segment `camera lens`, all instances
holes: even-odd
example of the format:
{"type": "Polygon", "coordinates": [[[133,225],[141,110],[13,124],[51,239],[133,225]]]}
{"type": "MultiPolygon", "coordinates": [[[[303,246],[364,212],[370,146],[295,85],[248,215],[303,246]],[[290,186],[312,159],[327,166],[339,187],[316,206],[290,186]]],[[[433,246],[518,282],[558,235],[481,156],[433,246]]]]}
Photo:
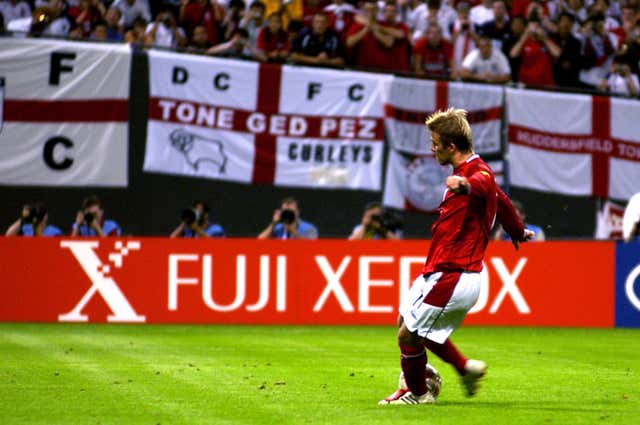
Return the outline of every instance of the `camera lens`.
{"type": "Polygon", "coordinates": [[[181,219],[185,224],[190,225],[194,223],[196,221],[197,217],[196,213],[193,209],[189,208],[182,210],[181,217],[181,219]]]}
{"type": "Polygon", "coordinates": [[[84,220],[87,224],[91,224],[93,221],[95,217],[93,213],[89,212],[86,212],[84,215],[84,220]]]}
{"type": "Polygon", "coordinates": [[[295,213],[293,210],[287,209],[283,209],[280,214],[280,221],[284,224],[290,224],[294,222],[296,218],[295,213]]]}

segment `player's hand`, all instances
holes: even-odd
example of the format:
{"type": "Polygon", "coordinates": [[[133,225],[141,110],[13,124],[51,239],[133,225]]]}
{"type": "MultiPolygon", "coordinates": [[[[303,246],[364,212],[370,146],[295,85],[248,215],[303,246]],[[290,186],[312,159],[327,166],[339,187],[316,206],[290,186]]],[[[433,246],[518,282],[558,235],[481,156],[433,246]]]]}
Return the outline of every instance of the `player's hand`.
{"type": "Polygon", "coordinates": [[[469,193],[470,187],[469,181],[465,177],[457,176],[449,176],[446,180],[446,185],[447,189],[457,194],[461,193],[464,194],[469,193]]]}
{"type": "Polygon", "coordinates": [[[526,242],[531,240],[535,237],[535,233],[531,230],[527,229],[525,229],[522,238],[519,240],[512,239],[512,243],[516,251],[520,248],[519,247],[520,242],[526,242]]]}

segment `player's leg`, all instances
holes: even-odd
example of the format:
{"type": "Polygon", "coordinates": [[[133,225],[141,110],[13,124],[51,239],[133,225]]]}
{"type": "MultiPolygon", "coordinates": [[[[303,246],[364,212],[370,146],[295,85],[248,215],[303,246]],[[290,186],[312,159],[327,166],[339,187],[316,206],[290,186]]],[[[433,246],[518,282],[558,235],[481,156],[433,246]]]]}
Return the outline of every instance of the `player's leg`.
{"type": "MultiPolygon", "coordinates": [[[[456,281],[449,297],[444,304],[442,314],[434,324],[429,333],[425,335],[424,344],[430,351],[454,367],[461,377],[462,382],[468,396],[472,396],[477,392],[479,380],[486,374],[487,366],[484,362],[466,358],[458,349],[449,338],[452,332],[459,327],[467,313],[475,303],[479,294],[480,286],[480,273],[462,273],[455,277],[456,281]]],[[[442,297],[432,297],[426,296],[425,302],[430,301],[434,303],[441,302],[442,297]]],[[[454,279],[453,275],[449,280],[454,279]]]]}

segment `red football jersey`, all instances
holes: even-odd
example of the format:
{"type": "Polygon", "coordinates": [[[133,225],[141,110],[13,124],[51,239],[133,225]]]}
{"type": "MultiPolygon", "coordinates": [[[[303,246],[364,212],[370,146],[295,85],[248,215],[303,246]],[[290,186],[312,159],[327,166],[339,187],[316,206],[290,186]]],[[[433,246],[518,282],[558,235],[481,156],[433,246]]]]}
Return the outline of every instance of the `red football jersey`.
{"type": "Polygon", "coordinates": [[[443,271],[467,271],[478,272],[482,270],[482,262],[496,216],[509,235],[518,241],[524,233],[524,227],[509,199],[496,184],[492,170],[478,155],[474,154],[468,160],[453,171],[453,175],[467,177],[471,188],[469,194],[455,194],[447,189],[439,209],[440,215],[432,227],[432,239],[426,263],[422,270],[422,274],[443,271]]]}

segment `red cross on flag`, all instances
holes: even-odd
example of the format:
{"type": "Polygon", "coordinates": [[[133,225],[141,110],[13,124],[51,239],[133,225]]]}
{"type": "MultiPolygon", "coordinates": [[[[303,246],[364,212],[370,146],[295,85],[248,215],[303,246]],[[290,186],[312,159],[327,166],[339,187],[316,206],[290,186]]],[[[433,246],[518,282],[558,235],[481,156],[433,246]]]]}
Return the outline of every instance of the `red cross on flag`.
{"type": "Polygon", "coordinates": [[[389,77],[376,74],[276,65],[153,51],[149,52],[150,72],[150,98],[147,146],[144,167],[147,171],[233,181],[252,184],[272,184],[286,186],[380,190],[384,132],[382,95],[383,83],[389,77]]]}
{"type": "Polygon", "coordinates": [[[571,94],[515,89],[507,89],[509,155],[511,183],[516,186],[542,191],[571,195],[592,196],[603,198],[626,199],[640,190],[640,101],[578,94],[571,94]]]}
{"type": "MultiPolygon", "coordinates": [[[[435,111],[453,107],[467,110],[474,141],[474,149],[477,153],[499,155],[502,149],[500,133],[504,91],[502,87],[475,84],[395,78],[387,84],[385,104],[386,125],[390,148],[387,164],[383,202],[387,206],[412,211],[434,211],[441,202],[445,187],[444,182],[452,168],[439,165],[430,151],[430,138],[425,125],[425,118],[435,111]]],[[[500,160],[490,163],[499,183],[503,183],[503,162],[500,160]]]]}

